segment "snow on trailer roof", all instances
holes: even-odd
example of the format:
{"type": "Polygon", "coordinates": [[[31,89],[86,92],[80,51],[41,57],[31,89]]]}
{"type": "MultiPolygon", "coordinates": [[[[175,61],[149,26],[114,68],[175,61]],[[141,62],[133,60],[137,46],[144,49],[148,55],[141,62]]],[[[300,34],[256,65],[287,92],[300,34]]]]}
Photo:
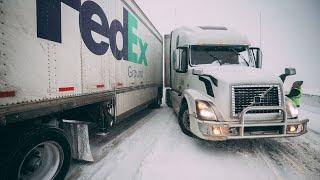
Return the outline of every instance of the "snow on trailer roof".
{"type": "Polygon", "coordinates": [[[196,26],[194,27],[181,27],[174,30],[179,36],[179,46],[181,47],[191,45],[246,45],[250,46],[250,43],[248,39],[245,35],[239,33],[233,30],[227,29],[226,27],[208,26],[196,26]]]}
{"type": "Polygon", "coordinates": [[[200,26],[198,27],[204,30],[229,30],[225,27],[211,26],[200,26]]]}

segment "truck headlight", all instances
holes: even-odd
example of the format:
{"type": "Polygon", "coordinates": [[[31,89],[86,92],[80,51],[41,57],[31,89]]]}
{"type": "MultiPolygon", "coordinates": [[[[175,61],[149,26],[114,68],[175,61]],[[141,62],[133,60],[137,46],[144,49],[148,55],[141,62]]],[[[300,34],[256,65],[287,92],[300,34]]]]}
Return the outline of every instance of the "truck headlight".
{"type": "Polygon", "coordinates": [[[216,121],[218,120],[215,112],[212,106],[209,102],[201,100],[196,100],[196,106],[197,116],[199,119],[206,120],[216,121]]]}
{"type": "Polygon", "coordinates": [[[287,98],[286,99],[286,107],[288,118],[297,118],[299,113],[299,108],[294,105],[291,99],[287,98]]]}

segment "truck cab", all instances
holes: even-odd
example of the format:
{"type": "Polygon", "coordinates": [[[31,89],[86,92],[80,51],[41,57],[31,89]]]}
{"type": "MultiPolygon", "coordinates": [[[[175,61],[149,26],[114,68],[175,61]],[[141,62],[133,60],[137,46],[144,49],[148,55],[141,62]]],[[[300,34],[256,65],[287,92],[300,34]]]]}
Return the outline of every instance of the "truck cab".
{"type": "MultiPolygon", "coordinates": [[[[179,124],[183,132],[188,135],[197,137],[208,140],[219,140],[253,138],[278,137],[298,136],[307,132],[307,125],[308,119],[298,119],[299,112],[290,99],[285,96],[283,88],[283,82],[278,75],[267,72],[262,69],[262,54],[259,48],[251,47],[247,37],[225,27],[201,26],[203,27],[183,27],[176,29],[169,35],[165,35],[165,72],[166,102],[168,106],[173,108],[178,117],[179,124]]],[[[295,69],[287,68],[284,76],[295,75],[295,69]]]]}

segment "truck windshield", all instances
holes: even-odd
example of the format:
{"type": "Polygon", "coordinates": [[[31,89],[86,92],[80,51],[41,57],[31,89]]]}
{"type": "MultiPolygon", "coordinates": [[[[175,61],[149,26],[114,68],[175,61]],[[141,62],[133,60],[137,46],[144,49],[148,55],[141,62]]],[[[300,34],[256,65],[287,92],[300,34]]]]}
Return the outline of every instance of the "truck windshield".
{"type": "Polygon", "coordinates": [[[215,65],[233,65],[250,66],[249,62],[252,62],[251,57],[249,53],[249,48],[246,46],[191,46],[191,64],[194,65],[210,64],[215,65]]]}

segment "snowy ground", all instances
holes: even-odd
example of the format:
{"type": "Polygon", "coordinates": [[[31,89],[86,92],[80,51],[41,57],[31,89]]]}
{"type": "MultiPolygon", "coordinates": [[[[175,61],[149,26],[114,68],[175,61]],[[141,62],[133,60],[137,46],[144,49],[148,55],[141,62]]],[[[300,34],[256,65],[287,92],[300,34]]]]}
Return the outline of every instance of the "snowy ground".
{"type": "Polygon", "coordinates": [[[320,179],[320,104],[319,97],[315,102],[315,98],[305,97],[301,112],[301,116],[308,117],[310,120],[308,133],[302,136],[294,138],[258,139],[254,140],[238,140],[222,142],[209,142],[188,137],[183,134],[178,126],[177,119],[170,108],[164,106],[153,111],[149,110],[125,123],[119,124],[117,128],[108,135],[104,137],[96,136],[91,144],[96,161],[95,163],[74,162],[68,175],[68,179],[73,179],[136,180],[164,180],[213,179],[217,178],[222,179],[320,179]]]}

